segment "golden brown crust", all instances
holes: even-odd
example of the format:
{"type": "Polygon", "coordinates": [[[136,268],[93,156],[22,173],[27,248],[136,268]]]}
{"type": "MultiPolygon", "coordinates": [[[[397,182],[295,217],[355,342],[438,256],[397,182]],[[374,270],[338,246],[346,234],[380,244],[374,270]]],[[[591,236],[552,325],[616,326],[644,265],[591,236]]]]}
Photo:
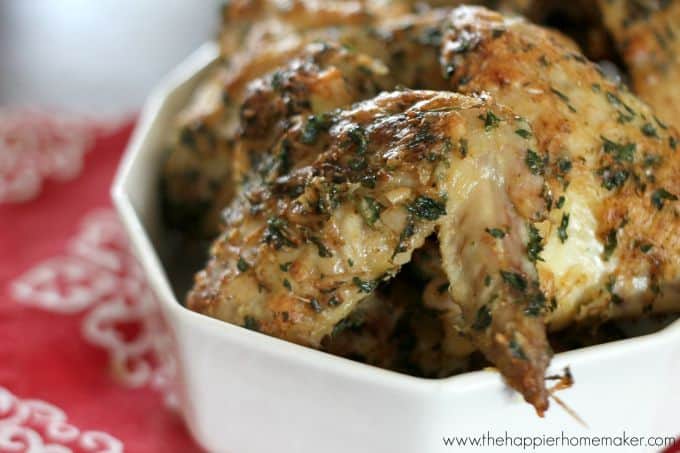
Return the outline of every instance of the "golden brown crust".
{"type": "MultiPolygon", "coordinates": [[[[223,74],[231,116],[207,114],[205,118],[229,140],[228,180],[233,193],[210,197],[215,213],[226,204],[224,230],[212,246],[210,263],[198,275],[187,302],[191,309],[295,342],[350,356],[357,354],[369,363],[400,368],[397,347],[389,335],[406,315],[419,321],[414,324],[422,348],[440,348],[436,355],[416,347],[410,360],[428,375],[438,375],[432,361],[460,366],[460,358],[478,348],[541,415],[549,407],[544,375],[552,354],[545,332],[573,324],[654,312],[677,311],[680,276],[677,197],[680,193],[677,133],[627,90],[606,79],[569,39],[555,32],[477,7],[421,11],[413,15],[389,16],[404,5],[372,9],[368,16],[337,10],[317,19],[325,26],[351,16],[345,28],[310,30],[306,17],[279,19],[280,12],[265,12],[280,28],[257,28],[268,20],[256,17],[245,36],[246,48],[290,34],[294,41],[250,57],[231,55],[231,72],[223,74]],[[392,278],[412,256],[423,277],[423,305],[416,310],[389,292],[376,293],[376,286],[392,278]],[[335,328],[360,316],[368,328],[333,338],[335,328]],[[301,53],[301,45],[314,36],[338,42],[301,53]],[[372,96],[401,84],[442,91],[398,91],[372,96]],[[434,233],[439,241],[419,250],[434,233]],[[370,21],[372,27],[358,27],[356,21],[370,21]]],[[[211,152],[220,146],[195,140],[211,152]]]]}
{"type": "Polygon", "coordinates": [[[651,110],[622,87],[614,84],[601,75],[595,66],[536,26],[503,18],[487,11],[470,8],[456,11],[450,42],[444,46],[446,64],[454,64],[452,86],[463,92],[489,91],[497,101],[510,105],[532,123],[540,147],[549,157],[545,172],[554,206],[550,224],[543,226],[545,254],[538,266],[542,286],[549,296],[556,298],[556,310],[549,318],[554,329],[591,317],[610,318],[655,309],[661,310],[673,309],[664,293],[664,286],[672,295],[680,270],[673,258],[680,251],[673,233],[678,227],[676,195],[680,190],[678,186],[677,131],[656,118],[651,110]],[[465,52],[455,52],[464,38],[469,44],[465,52]]]}
{"type": "Polygon", "coordinates": [[[382,281],[391,277],[437,227],[454,300],[476,301],[463,304],[464,330],[474,343],[502,370],[509,382],[542,412],[547,406],[547,394],[541,380],[551,356],[540,309],[527,315],[536,298],[543,298],[537,286],[535,269],[526,254],[527,224],[537,219],[543,209],[542,178],[532,174],[522,161],[527,148],[536,148],[531,137],[517,135],[517,129],[530,131],[530,126],[511,112],[487,101],[434,92],[409,91],[386,94],[325,118],[327,122],[313,140],[304,139],[310,123],[292,126],[281,140],[292,165],[288,168],[273,167],[260,184],[254,184],[226,211],[227,229],[213,247],[210,266],[198,275],[187,304],[191,308],[234,323],[256,326],[259,331],[314,347],[382,281]],[[504,227],[508,234],[502,242],[487,235],[487,228],[504,227]],[[476,213],[482,199],[497,203],[496,208],[476,213]],[[469,193],[464,203],[452,194],[469,193]]]}
{"type": "Polygon", "coordinates": [[[617,0],[600,0],[599,3],[605,23],[614,37],[631,77],[633,90],[653,107],[658,117],[676,126],[680,125],[677,120],[680,116],[680,108],[677,101],[680,97],[680,34],[680,3],[672,1],[647,0],[643,1],[617,0]]]}

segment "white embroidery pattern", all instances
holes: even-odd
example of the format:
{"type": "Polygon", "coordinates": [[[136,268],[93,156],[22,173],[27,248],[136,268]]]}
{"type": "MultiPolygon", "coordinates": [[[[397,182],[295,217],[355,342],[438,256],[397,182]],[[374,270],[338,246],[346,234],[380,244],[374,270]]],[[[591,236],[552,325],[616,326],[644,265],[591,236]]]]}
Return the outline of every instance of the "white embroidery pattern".
{"type": "Polygon", "coordinates": [[[111,368],[115,376],[125,385],[136,387],[148,385],[164,394],[166,402],[171,407],[176,406],[177,400],[171,388],[176,367],[170,351],[170,339],[158,309],[157,303],[145,280],[141,268],[131,253],[123,230],[114,212],[109,209],[100,209],[89,214],[83,221],[79,232],[67,247],[68,254],[43,261],[19,277],[10,285],[10,295],[19,302],[53,312],[65,314],[85,313],[82,324],[82,334],[89,343],[107,350],[111,368]]]}
{"type": "Polygon", "coordinates": [[[123,452],[123,443],[118,439],[107,433],[99,431],[83,431],[68,422],[67,417],[63,410],[47,402],[33,399],[21,399],[12,394],[8,389],[0,386],[0,452],[5,453],[19,452],[24,453],[70,453],[74,452],[119,453],[123,452]]]}
{"type": "Polygon", "coordinates": [[[72,115],[48,113],[39,109],[17,108],[6,108],[0,108],[0,203],[11,203],[24,202],[35,198],[40,192],[43,180],[48,179],[66,181],[75,178],[81,171],[83,164],[83,157],[90,147],[97,134],[109,131],[120,123],[112,120],[109,125],[86,118],[72,115]]]}

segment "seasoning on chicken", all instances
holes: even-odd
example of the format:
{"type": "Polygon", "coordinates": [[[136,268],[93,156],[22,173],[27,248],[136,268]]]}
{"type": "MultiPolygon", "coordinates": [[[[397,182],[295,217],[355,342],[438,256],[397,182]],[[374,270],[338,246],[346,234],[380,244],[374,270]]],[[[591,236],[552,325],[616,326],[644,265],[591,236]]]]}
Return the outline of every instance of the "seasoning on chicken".
{"type": "MultiPolygon", "coordinates": [[[[166,212],[172,216],[170,223],[193,231],[200,236],[215,237],[220,231],[221,211],[234,197],[247,173],[252,160],[257,161],[267,153],[280,134],[281,121],[293,115],[316,115],[372,96],[392,85],[386,80],[387,70],[379,62],[361,54],[334,45],[317,43],[307,46],[300,55],[279,68],[259,78],[251,79],[242,87],[229,84],[210,96],[223,98],[220,107],[206,115],[192,113],[192,106],[185,114],[192,120],[183,120],[176,144],[169,156],[164,169],[166,212]]],[[[203,90],[213,89],[214,81],[203,90]]]]}
{"type": "MultiPolygon", "coordinates": [[[[680,192],[680,160],[677,156],[677,131],[657,120],[651,110],[622,87],[613,84],[579,54],[561,44],[540,27],[478,8],[459,8],[452,14],[452,24],[443,46],[443,63],[452,68],[451,87],[464,93],[487,91],[496,101],[510,106],[532,124],[538,148],[527,150],[524,162],[534,173],[545,175],[548,190],[544,194],[552,208],[547,222],[537,225],[531,250],[537,265],[540,287],[555,308],[546,318],[551,329],[586,320],[639,315],[651,311],[680,311],[680,260],[680,241],[677,234],[680,224],[677,197],[680,192]]],[[[464,299],[453,297],[461,304],[469,303],[464,299]]]]}
{"type": "Polygon", "coordinates": [[[454,299],[470,301],[463,307],[464,315],[478,318],[469,332],[479,349],[497,365],[508,381],[542,411],[548,406],[543,376],[551,355],[540,310],[527,316],[535,299],[541,299],[535,268],[526,252],[531,224],[544,212],[543,180],[523,164],[527,149],[537,149],[532,137],[518,135],[515,130],[531,130],[530,125],[507,109],[486,101],[445,93],[408,91],[382,95],[329,117],[325,131],[308,144],[303,137],[308,124],[290,129],[280,143],[287,143],[292,165],[267,184],[254,185],[226,210],[227,228],[213,246],[209,266],[199,274],[187,301],[190,308],[230,322],[253,326],[266,333],[314,347],[372,291],[379,282],[392,277],[431,233],[437,229],[454,299]],[[502,242],[488,236],[485,229],[504,228],[508,233],[502,242]],[[474,256],[477,264],[464,268],[459,265],[474,256]]]}
{"type": "Polygon", "coordinates": [[[680,101],[680,35],[680,2],[674,1],[646,0],[598,0],[604,22],[614,38],[632,79],[632,88],[640,97],[651,105],[660,119],[680,128],[680,101]]]}
{"type": "MultiPolygon", "coordinates": [[[[197,114],[192,131],[210,131],[215,140],[195,134],[172,152],[165,174],[170,199],[180,199],[186,186],[186,204],[200,209],[205,201],[211,214],[197,217],[205,231],[217,237],[206,268],[199,272],[186,302],[191,309],[280,338],[394,369],[417,368],[422,375],[435,376],[466,368],[472,351],[480,351],[542,416],[550,395],[543,380],[552,354],[546,332],[614,319],[680,311],[680,205],[680,160],[676,156],[678,132],[624,87],[610,80],[581,54],[574,42],[559,33],[478,7],[431,9],[406,2],[331,2],[293,1],[284,11],[269,1],[233,2],[243,10],[228,10],[226,18],[247,17],[235,35],[225,34],[221,46],[230,66],[205,88],[216,107],[197,114]],[[406,263],[421,279],[406,288],[400,271],[406,263]],[[399,335],[412,340],[407,348],[398,341],[399,335]],[[320,37],[329,44],[307,45],[320,37]],[[217,220],[224,207],[222,228],[217,220]]],[[[672,7],[653,13],[670,17],[672,7]]],[[[540,2],[526,1],[527,12],[540,2]]]]}

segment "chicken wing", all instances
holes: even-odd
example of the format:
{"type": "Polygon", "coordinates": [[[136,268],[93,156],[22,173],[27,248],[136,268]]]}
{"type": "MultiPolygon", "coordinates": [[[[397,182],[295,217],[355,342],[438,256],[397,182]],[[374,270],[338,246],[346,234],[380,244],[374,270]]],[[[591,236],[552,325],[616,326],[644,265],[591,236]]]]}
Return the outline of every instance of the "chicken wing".
{"type": "Polygon", "coordinates": [[[542,379],[550,357],[541,310],[531,308],[543,297],[538,287],[536,270],[525,250],[533,223],[544,212],[543,180],[523,164],[527,148],[538,149],[531,136],[519,136],[515,130],[531,130],[530,125],[510,111],[483,99],[466,98],[447,93],[408,91],[382,95],[346,111],[336,113],[326,131],[311,144],[303,140],[307,125],[289,130],[285,138],[293,164],[288,173],[279,173],[270,185],[254,185],[226,210],[227,228],[213,247],[208,267],[198,275],[187,302],[190,308],[221,319],[255,328],[269,334],[314,347],[382,281],[390,278],[436,228],[443,250],[457,249],[457,255],[445,254],[444,261],[454,299],[470,301],[462,306],[464,317],[474,318],[468,333],[478,347],[540,411],[548,406],[542,379]],[[498,241],[485,231],[501,227],[507,232],[504,241],[498,241]]]}
{"type": "MultiPolygon", "coordinates": [[[[226,10],[227,24],[241,24],[245,31],[225,34],[237,42],[222,42],[223,53],[229,66],[219,66],[206,84],[199,89],[190,105],[180,113],[173,133],[163,174],[164,211],[168,225],[210,239],[219,233],[221,211],[240,185],[241,169],[234,169],[233,161],[239,158],[234,148],[240,137],[241,107],[249,93],[259,84],[253,81],[282,66],[287,66],[279,75],[297,70],[288,62],[301,56],[310,42],[333,42],[354,56],[347,56],[340,71],[347,69],[352,73],[378,67],[357,53],[369,55],[393,69],[380,88],[391,89],[398,85],[414,88],[427,86],[433,90],[444,85],[434,86],[427,81],[436,80],[442,82],[437,56],[441,35],[440,23],[447,16],[442,12],[431,12],[405,19],[387,17],[380,30],[358,25],[366,14],[351,13],[355,8],[336,9],[334,3],[296,2],[295,11],[308,7],[320,14],[305,13],[306,20],[270,5],[275,2],[246,2],[235,2],[226,10]],[[268,5],[261,11],[256,5],[260,3],[268,5]],[[318,21],[312,27],[309,22],[313,18],[318,21]],[[349,17],[337,11],[345,11],[349,17]]],[[[318,98],[329,95],[324,108],[340,106],[334,96],[333,87],[322,88],[330,81],[319,77],[336,62],[327,57],[317,64],[317,80],[307,74],[304,81],[309,87],[297,93],[298,98],[313,91],[318,98]]],[[[361,92],[347,103],[369,98],[376,93],[361,92]]],[[[356,92],[355,78],[346,81],[344,91],[356,92]]],[[[324,112],[307,110],[296,113],[318,114],[324,112]]],[[[307,104],[300,99],[298,106],[307,104]]],[[[374,21],[383,20],[379,15],[374,21]]]]}
{"type": "Polygon", "coordinates": [[[679,126],[680,109],[678,100],[680,96],[680,38],[678,34],[680,27],[680,3],[676,1],[641,0],[598,0],[604,21],[615,40],[632,79],[632,87],[640,97],[651,105],[660,119],[679,126]]]}
{"type": "MultiPolygon", "coordinates": [[[[388,81],[386,68],[378,62],[360,53],[352,52],[336,45],[317,43],[305,47],[297,58],[292,59],[274,71],[254,79],[248,79],[247,85],[233,78],[224,85],[217,81],[209,81],[195,102],[209,104],[207,109],[190,106],[180,119],[181,127],[164,168],[165,213],[171,216],[167,223],[209,238],[218,235],[221,221],[221,211],[234,196],[251,164],[265,155],[280,133],[279,121],[295,115],[316,115],[372,96],[393,84],[388,81]],[[213,109],[209,101],[219,97],[221,105],[213,109]]],[[[259,74],[259,68],[255,71],[246,71],[248,75],[259,74]]],[[[286,55],[278,57],[288,60],[286,55]]]]}
{"type": "MultiPolygon", "coordinates": [[[[679,228],[680,161],[676,156],[678,133],[623,87],[607,79],[570,40],[555,32],[478,7],[432,10],[391,17],[385,4],[358,9],[348,4],[328,16],[318,15],[325,27],[348,15],[349,26],[330,26],[314,33],[295,32],[295,21],[305,24],[313,18],[291,15],[282,26],[297,44],[248,57],[234,54],[220,96],[225,107],[208,130],[219,129],[230,159],[222,159],[223,169],[199,171],[199,179],[221,170],[230,192],[206,196],[213,214],[225,207],[223,231],[213,245],[207,267],[198,273],[186,303],[191,309],[283,339],[394,368],[415,362],[426,375],[440,375],[433,361],[464,369],[465,356],[478,349],[541,415],[549,405],[544,376],[552,354],[546,332],[585,322],[680,310],[680,241],[675,233],[679,228]],[[410,261],[425,282],[417,310],[399,295],[377,289],[410,261]],[[419,337],[407,361],[400,357],[393,337],[404,319],[419,320],[405,330],[419,337]],[[323,45],[300,56],[300,43],[321,34],[338,45],[323,45]],[[441,91],[404,90],[401,86],[441,91]]],[[[259,30],[256,18],[240,36],[253,48],[278,34],[259,30]]],[[[265,16],[276,22],[282,11],[263,9],[265,16]]],[[[206,223],[213,235],[218,229],[214,218],[206,223]]],[[[205,149],[222,149],[207,140],[205,149]]],[[[310,3],[291,2],[293,10],[310,3]]]]}

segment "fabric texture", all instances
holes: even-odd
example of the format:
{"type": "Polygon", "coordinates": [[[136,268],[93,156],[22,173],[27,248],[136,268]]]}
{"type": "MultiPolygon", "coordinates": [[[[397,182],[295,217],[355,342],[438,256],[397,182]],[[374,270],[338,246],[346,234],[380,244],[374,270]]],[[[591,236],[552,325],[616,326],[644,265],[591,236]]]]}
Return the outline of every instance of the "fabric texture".
{"type": "Polygon", "coordinates": [[[0,113],[0,364],[0,452],[201,452],[190,436],[177,410],[175,398],[169,385],[175,365],[162,355],[166,337],[151,294],[136,261],[130,253],[125,236],[111,204],[109,192],[112,179],[133,126],[131,122],[115,129],[87,122],[47,117],[41,112],[0,113]]]}

